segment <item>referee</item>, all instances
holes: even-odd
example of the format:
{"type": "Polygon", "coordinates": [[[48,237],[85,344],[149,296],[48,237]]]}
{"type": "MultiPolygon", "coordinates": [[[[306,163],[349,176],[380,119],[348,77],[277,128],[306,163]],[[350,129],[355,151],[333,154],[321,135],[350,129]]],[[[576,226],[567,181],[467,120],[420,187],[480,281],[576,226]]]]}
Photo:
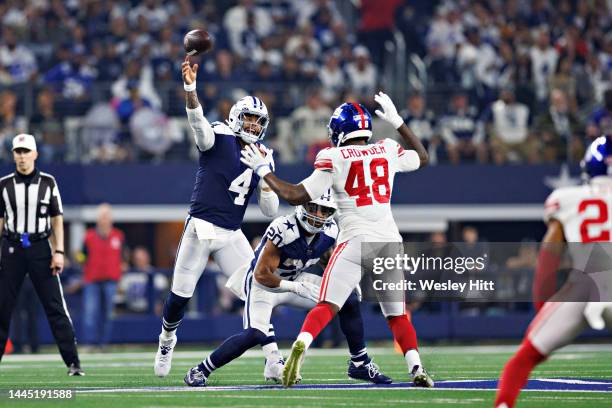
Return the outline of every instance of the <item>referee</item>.
{"type": "Polygon", "coordinates": [[[63,222],[61,198],[54,177],[35,169],[35,161],[38,155],[34,136],[26,134],[19,134],[13,139],[12,146],[14,160],[16,164],[16,171],[0,179],[0,230],[2,234],[2,241],[0,263],[0,360],[2,357],[7,339],[12,312],[24,278],[28,274],[45,310],[50,325],[64,362],[69,369],[68,375],[85,375],[80,367],[74,330],[66,305],[59,276],[64,268],[63,222]]]}

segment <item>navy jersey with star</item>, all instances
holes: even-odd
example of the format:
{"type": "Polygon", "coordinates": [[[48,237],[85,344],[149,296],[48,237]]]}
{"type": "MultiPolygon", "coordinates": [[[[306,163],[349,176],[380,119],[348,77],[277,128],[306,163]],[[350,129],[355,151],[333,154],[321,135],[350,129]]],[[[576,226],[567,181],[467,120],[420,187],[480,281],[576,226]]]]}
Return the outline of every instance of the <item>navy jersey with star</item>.
{"type": "Polygon", "coordinates": [[[255,256],[250,265],[249,274],[251,274],[267,242],[271,241],[280,251],[280,261],[279,266],[275,272],[281,279],[294,280],[302,271],[318,262],[320,257],[335,245],[338,233],[338,228],[334,219],[327,223],[321,231],[315,234],[310,242],[307,241],[305,232],[299,225],[294,214],[277,217],[268,227],[261,241],[255,251],[255,256]]]}
{"type": "Polygon", "coordinates": [[[195,184],[191,198],[189,214],[194,217],[205,220],[217,226],[232,230],[240,228],[247,205],[258,184],[260,179],[253,171],[240,161],[241,146],[238,139],[227,125],[220,122],[215,122],[211,125],[215,133],[214,145],[209,149],[199,153],[199,167],[197,171],[195,184]]]}

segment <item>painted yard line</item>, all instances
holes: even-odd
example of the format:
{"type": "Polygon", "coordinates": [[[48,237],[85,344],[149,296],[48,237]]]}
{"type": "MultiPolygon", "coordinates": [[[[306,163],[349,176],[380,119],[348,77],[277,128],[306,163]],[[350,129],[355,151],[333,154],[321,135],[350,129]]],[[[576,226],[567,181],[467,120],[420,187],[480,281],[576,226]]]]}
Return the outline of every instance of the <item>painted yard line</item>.
{"type": "MultiPolygon", "coordinates": [[[[510,353],[516,351],[518,345],[480,345],[478,346],[443,346],[423,347],[422,356],[445,354],[462,354],[466,353],[485,354],[510,353]]],[[[93,360],[97,359],[106,361],[110,360],[143,359],[153,359],[155,354],[155,345],[150,351],[138,352],[86,353],[82,353],[82,360],[93,360]]],[[[591,344],[587,345],[570,345],[554,355],[561,356],[569,353],[586,352],[612,352],[612,344],[591,344]]],[[[37,362],[46,361],[61,361],[59,354],[55,353],[47,354],[23,355],[8,355],[2,360],[8,362],[31,361],[37,362]]],[[[312,349],[308,350],[308,356],[348,356],[348,349],[342,348],[338,349],[312,349]]],[[[200,351],[184,351],[176,350],[172,359],[189,359],[193,358],[200,359],[211,352],[211,349],[204,349],[200,351]]],[[[372,355],[395,355],[391,347],[368,347],[368,352],[372,355]]],[[[246,352],[243,356],[248,357],[263,357],[263,351],[255,349],[246,352]]]]}

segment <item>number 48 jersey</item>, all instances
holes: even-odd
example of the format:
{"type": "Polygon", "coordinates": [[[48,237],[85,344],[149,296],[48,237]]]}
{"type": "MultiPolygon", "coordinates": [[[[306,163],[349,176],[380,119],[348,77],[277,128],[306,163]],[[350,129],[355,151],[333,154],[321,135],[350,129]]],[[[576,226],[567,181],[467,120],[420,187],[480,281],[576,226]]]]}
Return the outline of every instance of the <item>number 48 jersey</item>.
{"type": "Polygon", "coordinates": [[[556,218],[563,226],[564,235],[567,242],[581,243],[600,242],[611,242],[612,223],[610,217],[612,206],[612,177],[600,176],[591,179],[590,183],[581,186],[564,187],[554,190],[545,202],[545,213],[544,218],[546,222],[556,218]]]}
{"type": "Polygon", "coordinates": [[[340,231],[338,242],[344,242],[358,235],[368,235],[369,238],[397,242],[402,240],[392,215],[390,203],[393,187],[394,177],[397,172],[406,172],[418,169],[420,165],[418,154],[412,150],[405,150],[393,139],[384,139],[375,144],[359,145],[350,145],[325,149],[319,152],[315,161],[315,173],[302,183],[311,197],[318,197],[331,185],[338,208],[338,220],[340,231]]]}

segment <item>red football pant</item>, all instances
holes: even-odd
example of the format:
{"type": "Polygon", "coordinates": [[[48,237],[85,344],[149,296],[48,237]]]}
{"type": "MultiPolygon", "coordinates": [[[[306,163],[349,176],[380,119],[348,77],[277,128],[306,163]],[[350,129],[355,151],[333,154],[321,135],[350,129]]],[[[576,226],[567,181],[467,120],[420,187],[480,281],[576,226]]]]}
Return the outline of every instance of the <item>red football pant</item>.
{"type": "Polygon", "coordinates": [[[319,303],[307,314],[300,332],[307,332],[312,335],[313,339],[317,337],[320,333],[333,318],[335,314],[330,304],[326,303],[319,303]]]}
{"type": "Polygon", "coordinates": [[[498,385],[498,390],[494,406],[497,407],[503,403],[507,404],[508,408],[512,408],[521,390],[527,382],[529,376],[534,367],[547,358],[537,350],[529,340],[525,339],[517,352],[508,362],[505,366],[500,378],[498,385]]]}

